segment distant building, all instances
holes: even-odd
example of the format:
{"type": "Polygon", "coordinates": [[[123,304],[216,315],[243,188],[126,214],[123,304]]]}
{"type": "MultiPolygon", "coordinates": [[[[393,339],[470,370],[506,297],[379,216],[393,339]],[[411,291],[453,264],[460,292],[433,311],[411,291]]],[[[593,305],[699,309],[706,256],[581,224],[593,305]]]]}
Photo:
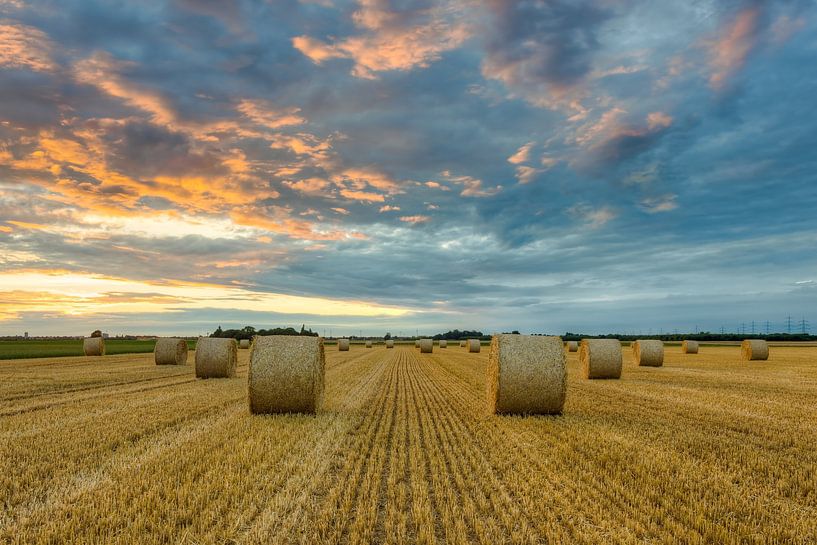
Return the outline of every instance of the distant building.
{"type": "Polygon", "coordinates": [[[24,333],[24,338],[28,339],[29,337],[29,333],[27,332],[24,333]]]}
{"type": "Polygon", "coordinates": [[[108,339],[109,338],[109,334],[107,333],[103,333],[102,336],[104,339],[108,339]]]}

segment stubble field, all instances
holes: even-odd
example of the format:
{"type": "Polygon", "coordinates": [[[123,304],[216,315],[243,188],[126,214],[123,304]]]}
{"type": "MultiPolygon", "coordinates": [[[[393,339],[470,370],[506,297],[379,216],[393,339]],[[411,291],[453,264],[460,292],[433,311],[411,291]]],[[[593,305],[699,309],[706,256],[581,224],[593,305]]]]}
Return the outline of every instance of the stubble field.
{"type": "Polygon", "coordinates": [[[627,348],[622,380],[588,381],[580,378],[576,353],[568,354],[568,395],[563,416],[517,417],[488,416],[485,412],[486,346],[480,354],[468,354],[456,346],[422,355],[409,346],[339,351],[328,345],[325,408],[319,415],[250,416],[246,400],[247,350],[239,351],[239,370],[236,379],[195,380],[191,367],[153,366],[152,354],[0,361],[0,543],[453,543],[817,543],[817,348],[774,347],[768,362],[741,362],[737,347],[703,347],[699,355],[682,355],[678,346],[667,347],[663,368],[635,368],[627,348]]]}

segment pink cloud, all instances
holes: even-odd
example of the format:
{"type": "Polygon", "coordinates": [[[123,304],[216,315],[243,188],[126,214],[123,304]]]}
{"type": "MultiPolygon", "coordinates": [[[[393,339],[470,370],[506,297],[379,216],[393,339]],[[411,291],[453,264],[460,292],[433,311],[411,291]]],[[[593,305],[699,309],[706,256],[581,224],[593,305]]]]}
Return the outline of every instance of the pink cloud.
{"type": "Polygon", "coordinates": [[[239,102],[236,109],[256,124],[271,129],[277,129],[282,127],[303,124],[306,120],[299,114],[300,109],[295,107],[285,108],[276,108],[270,102],[259,99],[244,99],[239,102]]]}
{"type": "Polygon", "coordinates": [[[6,20],[0,20],[0,68],[23,68],[35,71],[43,72],[56,70],[56,66],[51,56],[52,45],[46,34],[38,29],[33,27],[6,20]]]}
{"type": "Polygon", "coordinates": [[[451,22],[451,18],[443,9],[431,8],[403,11],[390,10],[388,2],[381,0],[359,0],[359,8],[353,15],[354,23],[363,31],[360,35],[348,37],[329,44],[305,35],[295,37],[292,41],[293,47],[318,64],[334,58],[348,58],[355,62],[351,73],[357,77],[374,79],[376,72],[397,70],[406,71],[418,67],[422,68],[439,59],[443,52],[456,48],[471,34],[463,23],[451,22]]]}
{"type": "Polygon", "coordinates": [[[528,161],[531,150],[534,146],[534,142],[529,142],[522,146],[511,156],[506,160],[512,164],[520,164],[528,161]]]}
{"type": "Polygon", "coordinates": [[[738,13],[734,20],[721,29],[720,37],[708,44],[712,73],[709,80],[711,86],[716,89],[720,89],[724,87],[731,76],[741,69],[750,53],[756,44],[756,36],[759,24],[760,15],[758,7],[749,7],[738,13]]]}
{"type": "Polygon", "coordinates": [[[408,223],[416,224],[429,222],[431,219],[431,217],[423,215],[413,215],[411,216],[400,216],[400,221],[408,223]]]}
{"type": "Polygon", "coordinates": [[[443,171],[441,174],[449,181],[464,187],[460,194],[461,196],[478,197],[487,197],[495,195],[503,189],[503,185],[498,185],[492,188],[484,188],[482,180],[467,176],[454,176],[448,171],[443,171]]]}

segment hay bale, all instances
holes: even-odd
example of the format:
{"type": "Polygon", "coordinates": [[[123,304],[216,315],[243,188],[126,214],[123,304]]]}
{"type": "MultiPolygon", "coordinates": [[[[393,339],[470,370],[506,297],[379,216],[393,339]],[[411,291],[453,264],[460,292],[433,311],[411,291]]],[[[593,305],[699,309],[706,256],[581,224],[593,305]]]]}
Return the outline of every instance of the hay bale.
{"type": "Polygon", "coordinates": [[[635,361],[638,366],[644,366],[659,367],[663,365],[664,355],[664,346],[662,340],[637,340],[632,343],[633,356],[635,361]]]}
{"type": "Polygon", "coordinates": [[[576,341],[567,341],[566,343],[566,347],[569,353],[570,352],[577,352],[578,350],[578,342],[576,341]]]}
{"type": "Polygon", "coordinates": [[[315,413],[322,403],[324,387],[325,361],[323,341],[320,337],[275,335],[276,336],[260,336],[256,338],[251,351],[248,375],[248,399],[250,412],[254,414],[285,413],[315,413]]]}
{"type": "Polygon", "coordinates": [[[385,343],[387,349],[393,349],[394,347],[394,341],[392,340],[386,340],[385,343]]]}
{"type": "Polygon", "coordinates": [[[699,350],[699,345],[698,341],[690,340],[684,340],[682,343],[682,352],[686,354],[697,354],[699,350]]]}
{"type": "Polygon", "coordinates": [[[466,341],[464,340],[460,340],[459,342],[459,346],[462,347],[466,347],[466,341]]]}
{"type": "Polygon", "coordinates": [[[439,348],[447,348],[447,341],[445,340],[440,340],[439,343],[439,348]]]}
{"type": "Polygon", "coordinates": [[[467,342],[467,351],[470,353],[479,353],[481,349],[481,344],[479,339],[469,339],[467,342]]]}
{"type": "Polygon", "coordinates": [[[566,398],[566,363],[561,338],[549,336],[541,336],[501,334],[492,337],[487,370],[487,396],[489,413],[533,414],[560,414],[566,398]]]}
{"type": "Polygon", "coordinates": [[[195,354],[195,373],[197,378],[229,378],[235,376],[235,372],[237,357],[237,343],[235,339],[227,338],[198,337],[195,354]]]}
{"type": "Polygon", "coordinates": [[[238,344],[238,348],[241,349],[249,349],[250,347],[250,340],[248,339],[241,339],[238,344]]]}
{"type": "Polygon", "coordinates": [[[584,377],[589,379],[606,378],[612,378],[617,379],[621,377],[622,363],[622,354],[620,341],[616,339],[583,339],[579,349],[579,358],[583,368],[584,377]]]}
{"type": "Polygon", "coordinates": [[[433,353],[433,339],[421,339],[419,342],[420,353],[433,353]]]}
{"type": "Polygon", "coordinates": [[[83,339],[83,349],[85,356],[105,356],[105,342],[104,338],[100,336],[101,337],[88,337],[83,339]]]}
{"type": "Polygon", "coordinates": [[[154,353],[155,365],[186,365],[188,357],[188,346],[185,340],[177,338],[159,338],[155,344],[154,353]]]}
{"type": "Polygon", "coordinates": [[[341,351],[349,351],[350,349],[350,343],[349,339],[339,339],[338,342],[338,350],[341,351]]]}
{"type": "Polygon", "coordinates": [[[373,344],[371,340],[367,340],[365,343],[365,347],[368,348],[372,348],[373,344]]]}
{"type": "Polygon", "coordinates": [[[416,340],[415,341],[415,348],[420,348],[420,340],[418,339],[416,340]]]}
{"type": "Polygon", "coordinates": [[[742,341],[741,347],[742,359],[747,361],[756,360],[767,360],[769,356],[769,346],[765,340],[757,339],[748,339],[742,341]]]}

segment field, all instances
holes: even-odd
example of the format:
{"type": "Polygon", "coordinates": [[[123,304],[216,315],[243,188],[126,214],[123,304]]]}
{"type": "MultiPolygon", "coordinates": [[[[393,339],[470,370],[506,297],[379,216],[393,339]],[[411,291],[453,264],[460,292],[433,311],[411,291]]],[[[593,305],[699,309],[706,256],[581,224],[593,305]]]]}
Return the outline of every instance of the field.
{"type": "Polygon", "coordinates": [[[568,356],[568,397],[562,417],[499,417],[484,414],[486,351],[471,355],[456,346],[422,355],[410,347],[366,349],[356,345],[347,353],[328,347],[325,410],[317,415],[250,416],[246,399],[247,350],[241,350],[238,378],[195,380],[190,367],[154,366],[151,354],[0,361],[0,543],[440,543],[817,543],[817,348],[774,347],[769,362],[741,362],[736,347],[704,347],[699,355],[682,355],[678,347],[667,347],[664,368],[636,368],[627,349],[623,378],[614,382],[581,380],[575,352],[568,356]]]}
{"type": "MultiPolygon", "coordinates": [[[[9,359],[43,358],[50,357],[75,356],[83,356],[83,341],[79,339],[32,339],[24,340],[0,341],[0,360],[9,359]]],[[[146,353],[154,351],[155,340],[106,339],[106,353],[110,355],[121,354],[146,353]]],[[[191,350],[195,348],[195,339],[187,342],[191,350]]]]}

